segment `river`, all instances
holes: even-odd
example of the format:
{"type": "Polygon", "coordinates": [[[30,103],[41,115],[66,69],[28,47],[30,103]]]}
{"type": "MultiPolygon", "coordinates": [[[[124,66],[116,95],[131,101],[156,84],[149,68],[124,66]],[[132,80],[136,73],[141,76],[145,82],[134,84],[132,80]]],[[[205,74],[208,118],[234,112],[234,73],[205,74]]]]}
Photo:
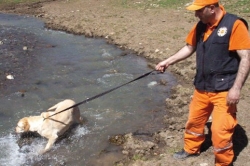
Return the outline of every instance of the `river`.
{"type": "Polygon", "coordinates": [[[75,35],[63,32],[46,29],[43,22],[39,19],[28,16],[24,16],[0,14],[0,42],[1,64],[0,62],[1,75],[0,124],[0,162],[2,166],[33,165],[91,165],[101,152],[111,146],[108,141],[109,137],[116,134],[121,134],[138,131],[145,129],[152,132],[162,127],[159,121],[167,112],[165,108],[165,100],[170,94],[170,89],[176,82],[175,78],[169,73],[161,74],[152,74],[87,103],[79,106],[82,115],[87,122],[82,126],[78,126],[72,131],[68,137],[57,142],[53,147],[51,151],[43,155],[38,155],[38,151],[45,147],[47,139],[39,137],[32,138],[30,142],[20,147],[18,143],[20,137],[14,133],[14,129],[19,119],[28,116],[32,116],[39,115],[50,107],[65,99],[72,99],[76,102],[80,102],[115,87],[130,81],[152,70],[147,66],[147,60],[128,51],[120,49],[113,45],[108,44],[104,39],[91,38],[87,38],[81,35],[75,35]]]}

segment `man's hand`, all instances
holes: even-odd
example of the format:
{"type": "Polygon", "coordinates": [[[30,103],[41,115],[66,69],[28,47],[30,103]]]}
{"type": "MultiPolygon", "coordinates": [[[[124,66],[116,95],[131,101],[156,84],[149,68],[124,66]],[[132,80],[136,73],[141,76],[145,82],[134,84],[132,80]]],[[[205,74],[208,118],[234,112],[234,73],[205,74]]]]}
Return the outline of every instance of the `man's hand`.
{"type": "Polygon", "coordinates": [[[228,93],[226,100],[227,100],[227,104],[228,106],[238,104],[238,103],[240,99],[240,89],[235,88],[231,88],[228,93]]]}
{"type": "Polygon", "coordinates": [[[165,71],[169,65],[167,62],[167,60],[165,60],[161,62],[156,65],[155,69],[158,71],[163,72],[161,73],[165,72],[165,71]]]}
{"type": "Polygon", "coordinates": [[[180,61],[185,59],[193,54],[196,48],[190,45],[186,44],[185,46],[180,49],[177,53],[171,56],[165,60],[157,64],[155,68],[158,71],[165,72],[165,71],[169,66],[174,64],[180,61]]]}

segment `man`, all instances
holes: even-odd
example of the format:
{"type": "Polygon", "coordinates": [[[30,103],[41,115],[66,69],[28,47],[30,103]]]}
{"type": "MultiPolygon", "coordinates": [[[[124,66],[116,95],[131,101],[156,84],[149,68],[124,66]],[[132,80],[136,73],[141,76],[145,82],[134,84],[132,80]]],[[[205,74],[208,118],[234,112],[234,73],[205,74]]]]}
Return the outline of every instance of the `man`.
{"type": "Polygon", "coordinates": [[[249,73],[250,63],[250,39],[245,20],[241,19],[234,15],[226,13],[224,8],[219,4],[219,0],[195,0],[187,9],[195,12],[195,16],[201,20],[193,28],[188,35],[186,39],[187,44],[172,56],[156,65],[155,69],[159,71],[163,72],[171,65],[187,58],[196,51],[196,74],[194,82],[195,89],[192,100],[189,107],[189,116],[185,127],[184,140],[184,149],[179,152],[175,153],[173,157],[177,159],[183,159],[200,153],[200,147],[205,138],[204,133],[204,127],[210,115],[212,115],[212,127],[211,125],[213,147],[215,158],[215,166],[227,166],[232,163],[234,156],[232,140],[234,129],[237,123],[236,116],[236,106],[240,99],[240,93],[244,83],[249,73]]]}

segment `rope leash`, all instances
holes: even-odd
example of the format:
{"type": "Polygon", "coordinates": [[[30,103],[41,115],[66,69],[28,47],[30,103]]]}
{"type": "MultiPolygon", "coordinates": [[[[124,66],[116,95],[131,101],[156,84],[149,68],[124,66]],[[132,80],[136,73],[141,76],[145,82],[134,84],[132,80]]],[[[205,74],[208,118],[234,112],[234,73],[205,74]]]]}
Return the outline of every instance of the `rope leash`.
{"type": "Polygon", "coordinates": [[[118,86],[106,91],[99,94],[90,98],[88,98],[85,100],[81,102],[75,104],[69,107],[58,112],[51,115],[46,118],[44,118],[44,120],[49,118],[53,116],[63,112],[72,108],[76,107],[80,105],[88,102],[95,99],[100,97],[115,90],[119,88],[135,81],[143,78],[149,75],[156,70],[153,70],[140,76],[128,82],[118,86]]]}

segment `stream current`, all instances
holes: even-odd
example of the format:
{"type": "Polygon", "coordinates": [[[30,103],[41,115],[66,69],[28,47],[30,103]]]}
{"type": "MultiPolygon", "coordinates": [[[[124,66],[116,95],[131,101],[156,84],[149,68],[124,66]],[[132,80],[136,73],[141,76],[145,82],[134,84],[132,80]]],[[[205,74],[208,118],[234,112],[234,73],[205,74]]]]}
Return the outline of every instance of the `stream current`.
{"type": "Polygon", "coordinates": [[[74,35],[59,31],[55,31],[44,28],[44,23],[40,20],[34,17],[0,14],[0,39],[1,43],[0,48],[0,57],[6,61],[0,62],[1,78],[6,85],[1,89],[0,103],[1,107],[0,112],[0,153],[0,166],[35,165],[90,165],[104,149],[110,146],[108,140],[112,135],[121,134],[138,131],[142,129],[152,132],[161,127],[160,119],[167,113],[165,107],[165,100],[170,94],[171,87],[176,83],[174,78],[170,73],[160,74],[153,74],[122,87],[101,97],[79,106],[80,111],[86,122],[83,126],[78,126],[72,131],[68,137],[57,142],[53,147],[51,151],[44,155],[38,155],[38,151],[45,147],[47,140],[39,137],[34,138],[30,143],[20,146],[18,144],[19,136],[14,133],[14,129],[19,119],[28,116],[32,116],[39,115],[50,107],[65,99],[72,99],[77,103],[132,80],[152,70],[148,67],[146,59],[145,59],[127,51],[122,50],[113,45],[108,44],[104,39],[88,38],[81,35],[74,35]],[[5,59],[11,59],[19,62],[13,63],[5,59]],[[13,76],[13,79],[7,79],[7,75],[13,76]]]}

